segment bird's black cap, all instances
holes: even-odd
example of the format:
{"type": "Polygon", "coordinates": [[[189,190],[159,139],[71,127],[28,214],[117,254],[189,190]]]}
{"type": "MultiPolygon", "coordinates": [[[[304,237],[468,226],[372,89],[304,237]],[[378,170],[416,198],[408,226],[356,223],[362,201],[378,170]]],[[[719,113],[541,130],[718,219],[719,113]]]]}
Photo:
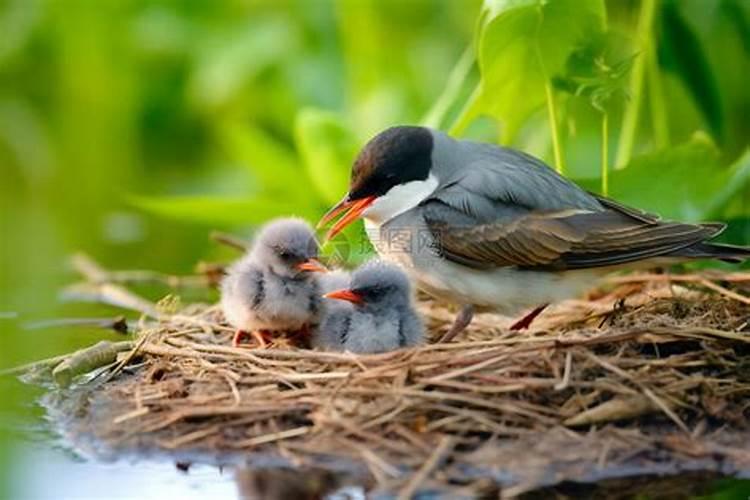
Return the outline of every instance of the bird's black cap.
{"type": "Polygon", "coordinates": [[[428,128],[413,126],[394,126],[380,133],[368,142],[361,151],[353,164],[348,200],[356,200],[370,196],[380,196],[386,193],[394,186],[412,181],[427,179],[432,165],[431,157],[434,143],[432,134],[428,128]]]}

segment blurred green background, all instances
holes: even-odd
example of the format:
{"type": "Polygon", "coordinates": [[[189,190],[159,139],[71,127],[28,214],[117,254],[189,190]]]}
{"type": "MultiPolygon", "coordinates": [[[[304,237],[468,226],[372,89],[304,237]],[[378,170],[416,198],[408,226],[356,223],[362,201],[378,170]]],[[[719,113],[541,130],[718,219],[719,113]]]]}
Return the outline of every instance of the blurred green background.
{"type": "MultiPolygon", "coordinates": [[[[365,140],[391,124],[422,123],[468,137],[511,145],[541,157],[590,188],[673,218],[729,220],[725,241],[750,244],[750,2],[746,0],[485,0],[0,0],[0,368],[68,351],[112,334],[83,329],[28,330],[28,321],[62,316],[111,315],[113,311],[58,303],[59,288],[74,279],[66,256],[83,249],[111,269],[156,269],[170,273],[188,273],[199,260],[226,260],[235,254],[208,241],[211,228],[246,234],[272,215],[297,214],[314,221],[345,192],[350,162],[365,140]]],[[[0,384],[0,409],[6,422],[30,413],[31,389],[4,379],[0,384]]],[[[0,445],[0,455],[7,459],[11,449],[0,445]]],[[[147,290],[153,299],[168,291],[147,290]]]]}

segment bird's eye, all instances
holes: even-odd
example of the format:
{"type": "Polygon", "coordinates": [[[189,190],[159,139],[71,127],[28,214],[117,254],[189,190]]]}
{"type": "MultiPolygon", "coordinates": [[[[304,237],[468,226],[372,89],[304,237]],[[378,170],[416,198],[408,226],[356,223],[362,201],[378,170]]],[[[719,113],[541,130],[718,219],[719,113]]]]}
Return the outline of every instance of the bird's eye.
{"type": "Polygon", "coordinates": [[[285,260],[287,260],[291,258],[292,257],[292,253],[286,250],[279,250],[278,253],[279,257],[285,260]]]}
{"type": "Polygon", "coordinates": [[[356,290],[359,294],[366,297],[371,300],[376,300],[380,298],[383,294],[383,288],[379,286],[369,286],[356,290]]]}

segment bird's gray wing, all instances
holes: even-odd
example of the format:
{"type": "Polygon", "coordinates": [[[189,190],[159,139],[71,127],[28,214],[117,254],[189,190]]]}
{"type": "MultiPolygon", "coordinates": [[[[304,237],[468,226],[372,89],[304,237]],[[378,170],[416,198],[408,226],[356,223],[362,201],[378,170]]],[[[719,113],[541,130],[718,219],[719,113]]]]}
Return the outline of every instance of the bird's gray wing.
{"type": "Polygon", "coordinates": [[[487,155],[464,168],[453,181],[421,203],[423,217],[435,240],[439,251],[447,259],[475,268],[515,266],[526,268],[575,269],[616,265],[669,254],[711,237],[720,232],[723,226],[711,224],[697,225],[660,220],[655,216],[585,192],[533,158],[520,154],[513,156],[496,155],[500,162],[491,162],[493,156],[487,155]]]}
{"type": "Polygon", "coordinates": [[[229,269],[221,284],[221,290],[222,296],[233,296],[250,308],[255,309],[259,308],[265,300],[267,292],[266,287],[266,279],[262,270],[251,261],[241,260],[234,263],[229,269]]]}
{"type": "Polygon", "coordinates": [[[313,346],[318,348],[337,351],[344,351],[352,325],[352,310],[343,309],[329,309],[318,328],[314,332],[312,342],[313,346]]]}
{"type": "Polygon", "coordinates": [[[525,153],[488,144],[462,142],[463,152],[456,161],[463,162],[448,169],[437,169],[442,186],[431,196],[448,204],[483,222],[494,222],[498,215],[504,216],[531,211],[551,211],[575,208],[593,210],[602,210],[603,206],[596,197],[560,175],[541,161],[525,153]]]}
{"type": "Polygon", "coordinates": [[[410,309],[410,310],[403,312],[400,317],[398,327],[398,338],[400,347],[409,347],[421,344],[423,342],[424,334],[424,327],[422,322],[417,314],[414,310],[410,309]]]}

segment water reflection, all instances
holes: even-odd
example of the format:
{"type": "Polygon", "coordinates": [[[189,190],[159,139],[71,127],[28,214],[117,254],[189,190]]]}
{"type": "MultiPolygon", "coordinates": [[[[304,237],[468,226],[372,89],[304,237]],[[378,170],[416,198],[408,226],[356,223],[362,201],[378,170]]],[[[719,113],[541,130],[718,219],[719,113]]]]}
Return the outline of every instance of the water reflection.
{"type": "Polygon", "coordinates": [[[178,470],[172,462],[141,462],[131,463],[124,461],[107,464],[89,461],[74,461],[65,451],[24,444],[18,448],[9,476],[10,498],[20,500],[49,500],[127,499],[150,500],[179,499],[183,500],[200,499],[237,499],[238,495],[232,472],[211,466],[193,464],[186,473],[178,470]]]}
{"type": "Polygon", "coordinates": [[[63,448],[54,449],[41,444],[26,443],[14,443],[17,452],[9,474],[8,497],[17,500],[63,500],[114,499],[152,500],[177,499],[184,500],[223,499],[256,500],[308,499],[357,500],[366,498],[361,487],[341,487],[334,474],[321,470],[311,470],[306,473],[284,469],[247,469],[221,468],[210,465],[148,461],[133,461],[121,460],[111,463],[82,460],[63,448]]]}

